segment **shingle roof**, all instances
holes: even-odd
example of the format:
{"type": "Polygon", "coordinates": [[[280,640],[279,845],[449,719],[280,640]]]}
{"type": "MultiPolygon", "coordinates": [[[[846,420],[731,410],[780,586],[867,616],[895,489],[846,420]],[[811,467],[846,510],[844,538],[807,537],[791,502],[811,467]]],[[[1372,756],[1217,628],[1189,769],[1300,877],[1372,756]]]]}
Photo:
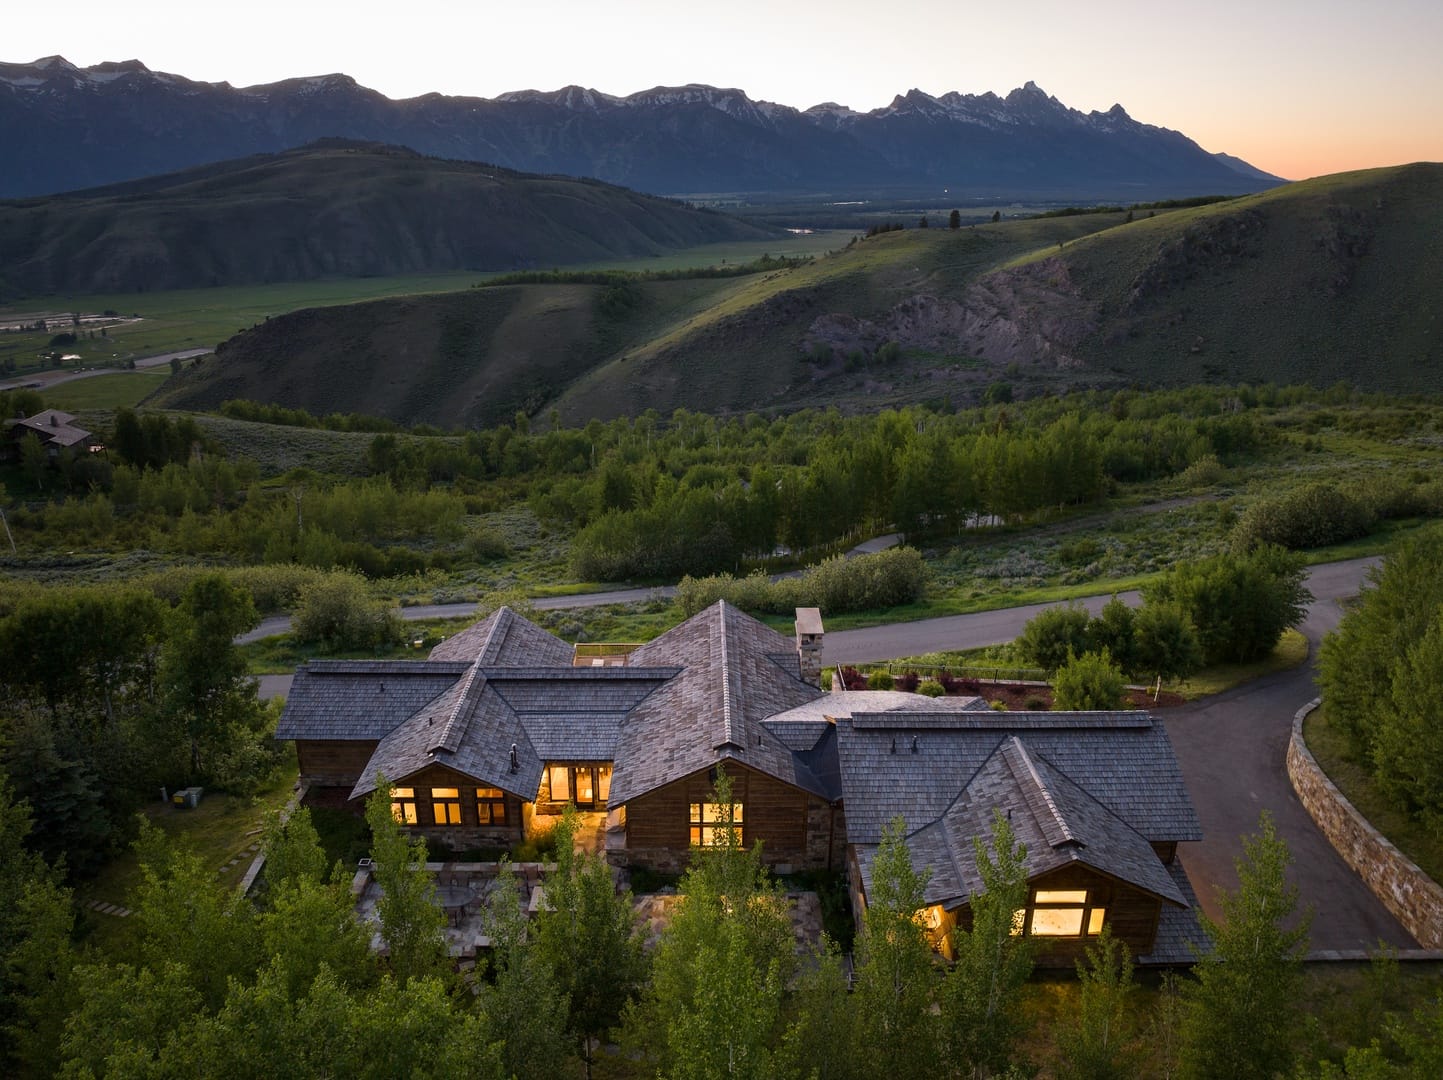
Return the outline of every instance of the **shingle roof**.
{"type": "Polygon", "coordinates": [[[917,848],[928,853],[934,872],[925,894],[928,902],[953,907],[967,902],[985,887],[976,868],[974,837],[990,838],[995,812],[1005,813],[1019,842],[1027,848],[1026,865],[1029,879],[1077,862],[1178,905],[1187,903],[1147,840],[1037,755],[1030,753],[1022,740],[1012,735],[998,747],[942,818],[919,829],[917,848]]]}
{"type": "Polygon", "coordinates": [[[900,814],[911,831],[938,820],[1007,737],[1018,734],[1030,752],[1046,761],[1113,814],[1150,841],[1201,839],[1201,830],[1163,724],[1144,712],[1096,713],[999,713],[990,712],[858,714],[838,721],[838,747],[843,788],[846,792],[849,841],[861,844],[878,844],[884,825],[900,814]]]}
{"type": "Polygon", "coordinates": [[[7,426],[31,431],[41,437],[42,441],[59,446],[71,446],[83,442],[91,437],[92,433],[75,425],[76,416],[54,409],[47,409],[26,418],[7,420],[7,426]]]}
{"type": "Polygon", "coordinates": [[[428,656],[432,660],[463,660],[480,663],[489,667],[530,667],[571,666],[574,652],[573,647],[503,605],[485,618],[437,645],[428,656]]]}
{"type": "Polygon", "coordinates": [[[849,840],[856,848],[865,888],[870,888],[871,863],[884,825],[900,814],[909,827],[908,844],[916,864],[932,870],[925,899],[951,907],[965,903],[983,886],[976,868],[974,838],[989,839],[995,812],[1005,813],[1026,853],[1028,879],[1073,864],[1083,864],[1181,907],[1192,902],[1154,852],[1149,841],[1200,839],[1200,829],[1163,727],[1145,713],[990,713],[858,715],[838,722],[837,735],[849,840]]]}
{"type": "Polygon", "coordinates": [[[802,680],[793,642],[722,601],[631,653],[632,665],[681,668],[680,673],[642,702],[621,725],[610,799],[620,804],[725,760],[734,760],[793,785],[829,798],[828,787],[761,721],[821,696],[821,691],[802,680]]]}
{"type": "Polygon", "coordinates": [[[312,660],[298,667],[274,737],[282,739],[377,741],[383,737],[455,683],[470,668],[466,663],[423,661],[334,661],[312,660]]]}
{"type": "Polygon", "coordinates": [[[1166,868],[1188,906],[1162,905],[1152,950],[1135,958],[1139,965],[1164,964],[1190,964],[1199,957],[1210,954],[1211,946],[1199,923],[1198,914],[1198,902],[1184,867],[1180,861],[1175,860],[1166,868]]]}

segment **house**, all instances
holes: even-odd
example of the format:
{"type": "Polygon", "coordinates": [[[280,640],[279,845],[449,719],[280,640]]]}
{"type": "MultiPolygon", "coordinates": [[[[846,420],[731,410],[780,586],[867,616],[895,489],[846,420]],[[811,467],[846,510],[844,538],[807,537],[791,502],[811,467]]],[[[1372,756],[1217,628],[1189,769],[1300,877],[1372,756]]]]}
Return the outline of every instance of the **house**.
{"type": "Polygon", "coordinates": [[[937,927],[963,922],[976,884],[970,837],[989,834],[993,806],[1010,813],[1029,850],[1030,931],[1079,946],[1105,920],[1141,954],[1167,959],[1195,922],[1192,895],[1175,855],[1177,842],[1201,837],[1164,729],[1147,714],[996,714],[982,701],[883,691],[824,692],[820,687],[821,620],[814,609],[801,609],[792,640],[721,601],[648,643],[582,661],[574,648],[505,607],[436,647],[425,661],[310,661],[298,670],[276,736],[295,741],[307,804],[358,809],[384,776],[396,819],[434,843],[457,850],[514,843],[574,802],[587,829],[616,863],[678,872],[695,846],[719,843],[731,827],[778,872],[808,869],[847,870],[856,904],[864,905],[880,828],[900,813],[906,820],[915,861],[933,870],[926,901],[937,927]],[[716,805],[714,787],[721,769],[732,784],[731,808],[716,805]]]}
{"type": "Polygon", "coordinates": [[[96,445],[95,435],[75,425],[76,416],[54,409],[48,409],[27,418],[14,418],[5,420],[5,438],[0,441],[0,456],[10,459],[18,459],[20,442],[29,434],[34,434],[52,462],[65,450],[81,451],[96,445]]]}

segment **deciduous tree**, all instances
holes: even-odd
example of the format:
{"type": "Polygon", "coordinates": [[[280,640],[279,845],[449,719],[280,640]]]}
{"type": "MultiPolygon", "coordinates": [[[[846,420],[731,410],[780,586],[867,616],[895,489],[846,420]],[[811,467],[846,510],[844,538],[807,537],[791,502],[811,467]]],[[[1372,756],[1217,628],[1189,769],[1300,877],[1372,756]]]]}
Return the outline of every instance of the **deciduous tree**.
{"type": "Polygon", "coordinates": [[[1025,910],[1028,892],[1025,846],[1018,843],[1010,825],[1000,811],[995,813],[990,846],[974,837],[974,854],[984,890],[970,899],[971,928],[955,933],[956,962],[945,983],[941,1004],[943,1035],[950,1059],[972,1078],[988,1077],[1006,1069],[1026,1023],[1017,1004],[1033,967],[1036,940],[1018,933],[1018,913],[1025,910]]]}
{"type": "Polygon", "coordinates": [[[551,968],[556,985],[567,1001],[567,1030],[578,1042],[588,1078],[591,1074],[593,1041],[620,1022],[623,1009],[639,990],[645,975],[645,958],[629,889],[618,892],[609,866],[602,857],[574,850],[576,819],[574,807],[568,806],[556,831],[556,870],[545,879],[546,906],[536,919],[537,947],[551,968]]]}
{"type": "Polygon", "coordinates": [[[1297,890],[1284,876],[1291,859],[1285,843],[1277,835],[1271,816],[1264,810],[1257,833],[1243,840],[1243,855],[1236,861],[1239,888],[1221,896],[1223,919],[1219,924],[1200,916],[1211,950],[1195,965],[1196,982],[1188,986],[1182,1032],[1183,1075],[1191,1080],[1267,1080],[1291,1069],[1302,956],[1307,946],[1310,914],[1297,918],[1297,890]]]}

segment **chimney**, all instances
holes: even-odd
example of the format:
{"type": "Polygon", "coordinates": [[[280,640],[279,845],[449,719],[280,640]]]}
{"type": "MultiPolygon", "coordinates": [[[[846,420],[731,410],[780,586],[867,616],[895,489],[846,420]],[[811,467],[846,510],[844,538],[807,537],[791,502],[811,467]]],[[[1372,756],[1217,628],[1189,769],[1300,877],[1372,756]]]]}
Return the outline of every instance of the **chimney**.
{"type": "Polygon", "coordinates": [[[823,625],[818,607],[796,608],[795,627],[800,676],[804,682],[819,688],[822,665],[821,659],[823,636],[823,625]]]}

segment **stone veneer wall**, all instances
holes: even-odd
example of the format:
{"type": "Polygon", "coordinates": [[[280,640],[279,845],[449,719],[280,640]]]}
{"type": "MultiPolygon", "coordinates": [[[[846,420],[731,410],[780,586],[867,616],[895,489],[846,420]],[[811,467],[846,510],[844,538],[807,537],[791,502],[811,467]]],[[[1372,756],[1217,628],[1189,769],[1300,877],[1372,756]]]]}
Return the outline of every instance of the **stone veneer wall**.
{"type": "Polygon", "coordinates": [[[1361,815],[1325,775],[1306,746],[1302,731],[1303,719],[1320,704],[1321,699],[1315,699],[1296,713],[1286,760],[1288,776],[1300,800],[1334,848],[1424,948],[1443,949],[1443,888],[1400,852],[1361,815]]]}

